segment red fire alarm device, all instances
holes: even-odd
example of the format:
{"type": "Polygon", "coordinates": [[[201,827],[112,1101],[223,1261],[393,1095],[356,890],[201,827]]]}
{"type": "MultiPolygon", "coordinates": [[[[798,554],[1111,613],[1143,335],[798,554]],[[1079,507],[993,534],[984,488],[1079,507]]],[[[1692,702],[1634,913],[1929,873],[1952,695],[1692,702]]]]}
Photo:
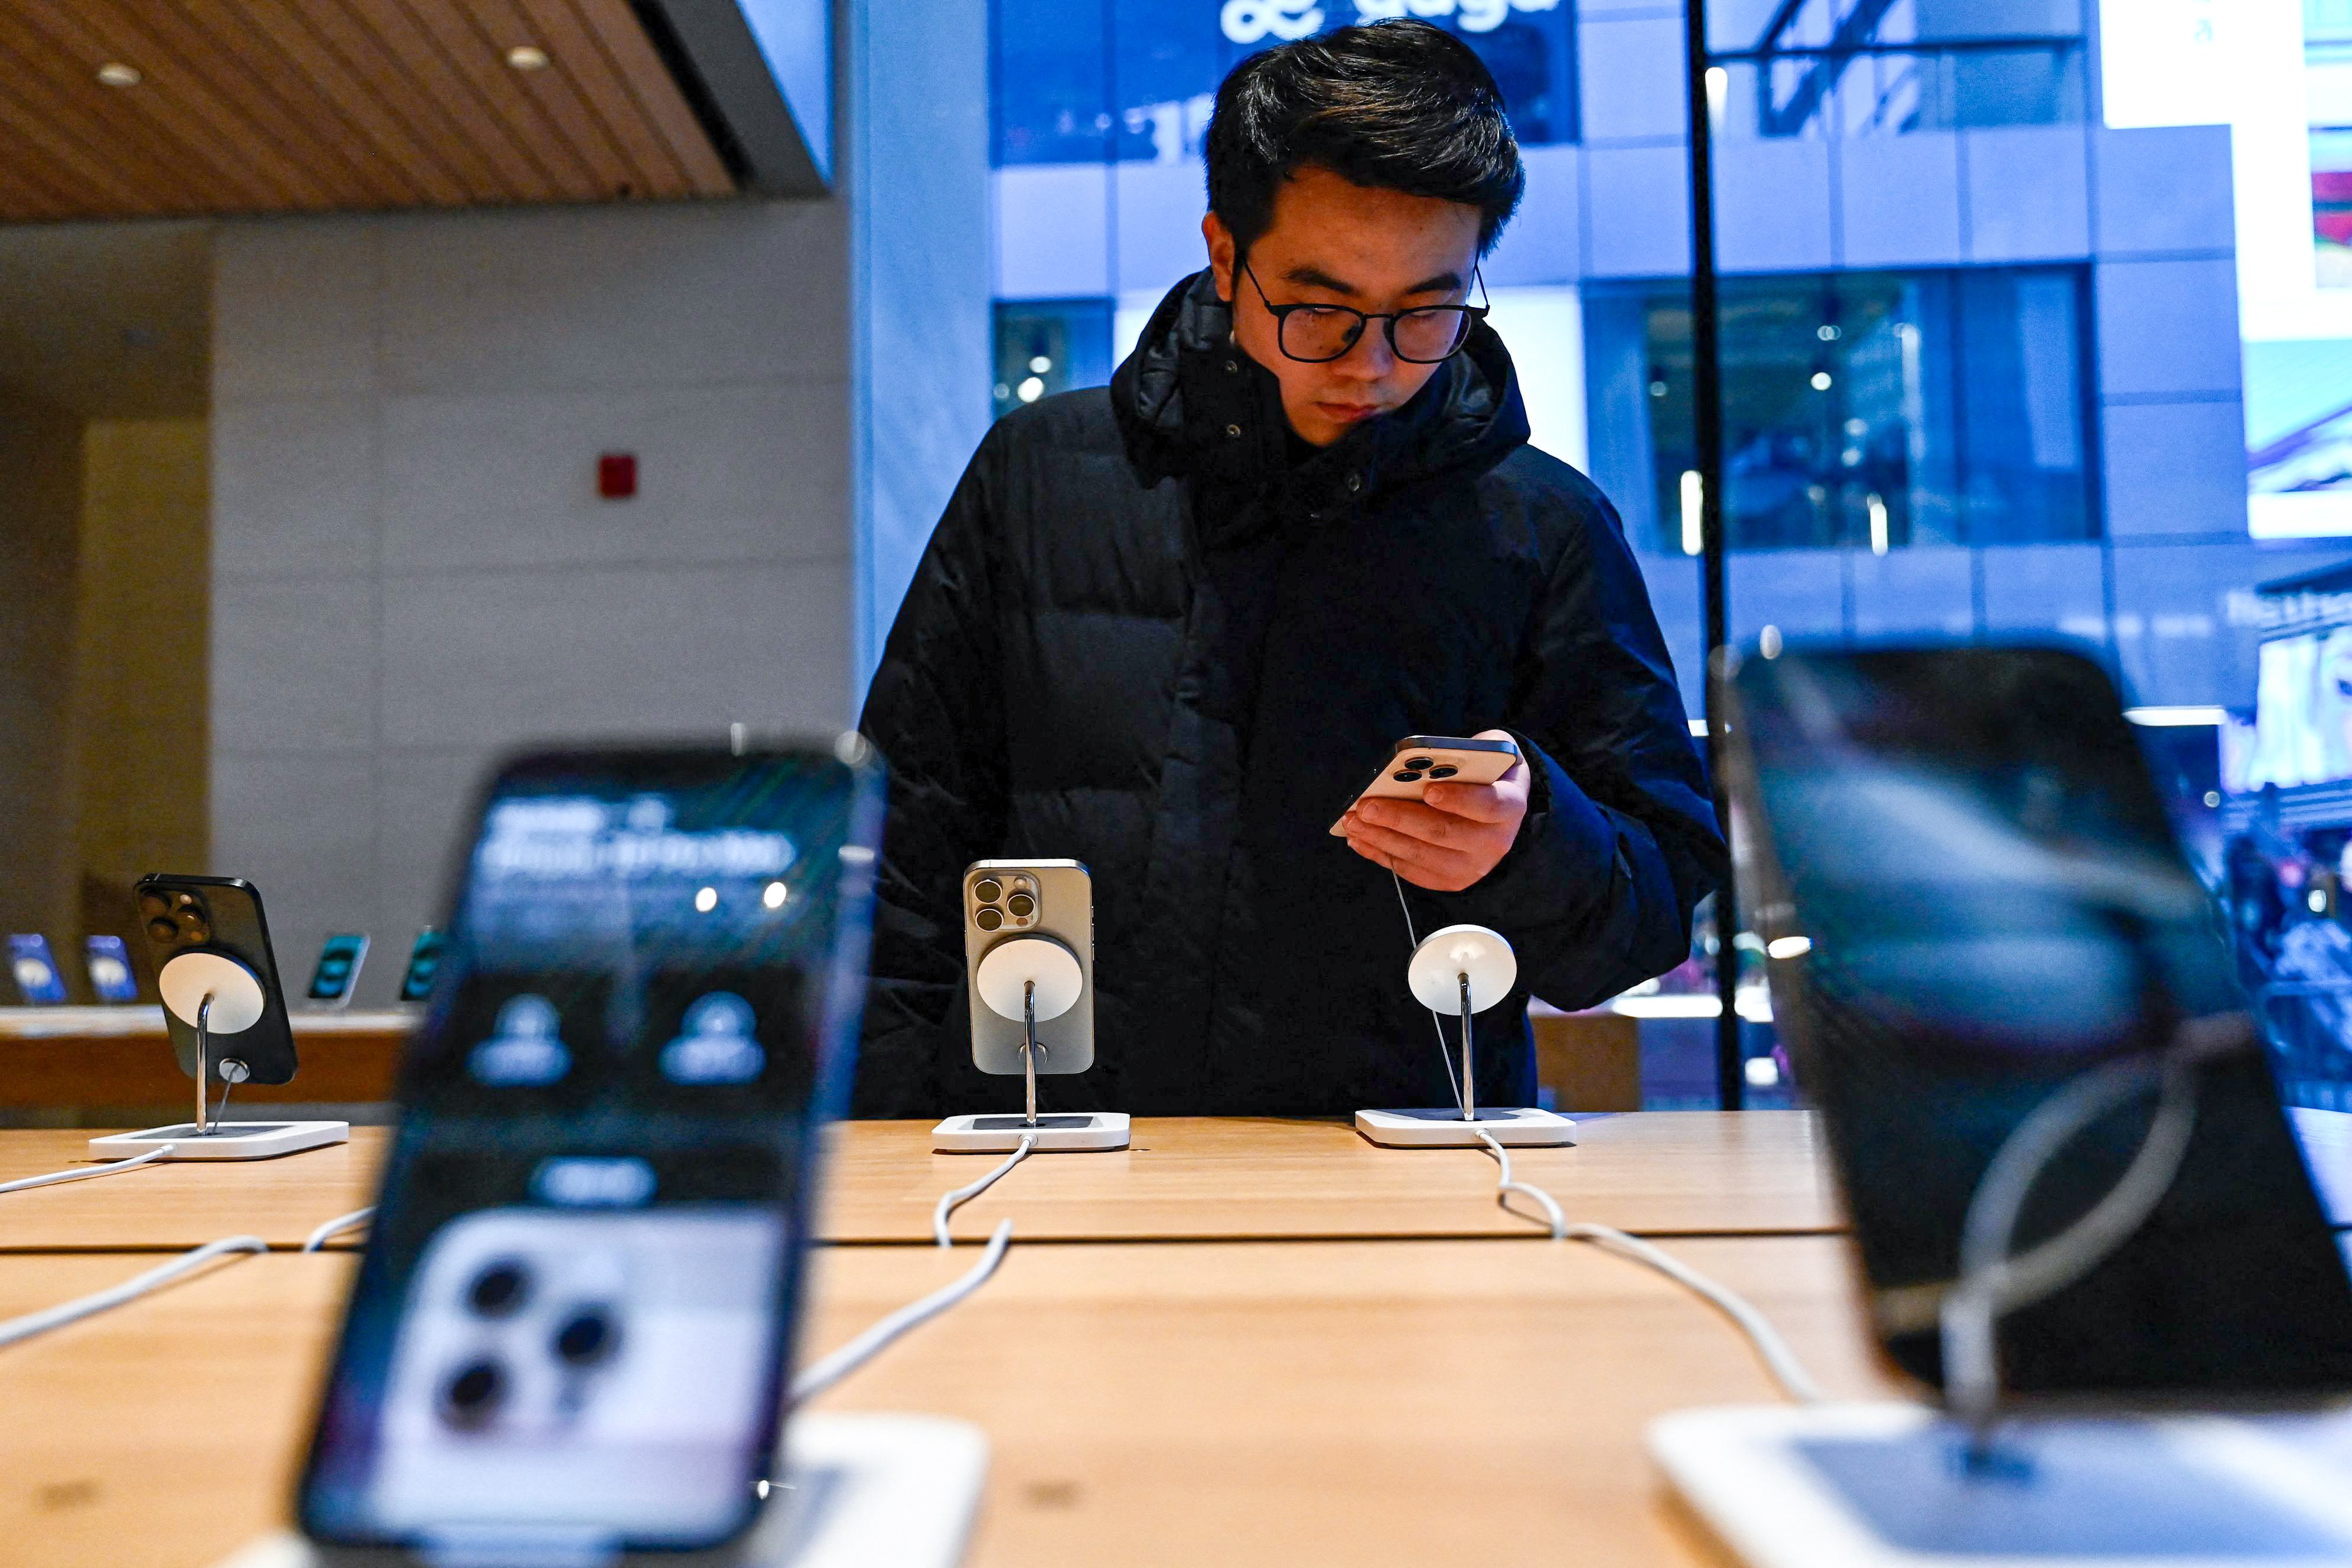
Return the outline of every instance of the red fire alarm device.
{"type": "Polygon", "coordinates": [[[597,465],[598,496],[605,499],[621,499],[634,497],[637,487],[637,460],[633,454],[608,453],[600,455],[597,465]]]}

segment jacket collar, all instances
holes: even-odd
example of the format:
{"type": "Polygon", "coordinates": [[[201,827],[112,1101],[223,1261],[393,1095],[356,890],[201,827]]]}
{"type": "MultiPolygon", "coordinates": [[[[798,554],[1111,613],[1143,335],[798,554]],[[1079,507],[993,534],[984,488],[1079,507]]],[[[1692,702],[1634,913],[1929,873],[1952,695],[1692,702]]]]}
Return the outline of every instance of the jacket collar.
{"type": "Polygon", "coordinates": [[[1484,473],[1528,439],[1528,426],[1509,355],[1496,334],[1479,322],[1469,340],[1403,408],[1363,423],[1333,444],[1294,465],[1276,379],[1233,342],[1231,308],[1217,297],[1213,272],[1205,269],[1178,284],[1162,300],[1111,384],[1113,406],[1130,460],[1147,485],[1173,476],[1259,488],[1280,486],[1312,519],[1320,520],[1358,505],[1380,490],[1444,475],[1484,473]]]}

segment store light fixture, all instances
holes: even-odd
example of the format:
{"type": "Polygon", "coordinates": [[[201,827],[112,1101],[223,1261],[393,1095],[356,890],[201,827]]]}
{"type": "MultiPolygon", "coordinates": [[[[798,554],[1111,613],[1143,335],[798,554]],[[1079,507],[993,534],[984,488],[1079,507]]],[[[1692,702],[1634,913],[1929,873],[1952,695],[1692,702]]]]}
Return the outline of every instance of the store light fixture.
{"type": "Polygon", "coordinates": [[[715,909],[719,901],[719,894],[714,886],[705,885],[697,892],[693,904],[698,913],[709,914],[715,909]]]}
{"type": "Polygon", "coordinates": [[[1816,392],[1824,392],[1830,389],[1833,382],[1831,373],[1825,370],[1814,371],[1810,383],[1816,392]]]}
{"type": "Polygon", "coordinates": [[[1685,470],[1680,476],[1681,538],[1683,552],[1687,556],[1699,556],[1703,550],[1703,477],[1697,470],[1685,470]]]}
{"type": "Polygon", "coordinates": [[[512,68],[521,71],[534,71],[544,68],[551,63],[549,55],[539,47],[528,45],[520,45],[507,49],[504,61],[512,68]]]}
{"type": "Polygon", "coordinates": [[[763,891],[762,903],[767,909],[773,910],[782,907],[788,900],[789,891],[785,883],[779,881],[769,883],[763,891]]]}
{"type": "Polygon", "coordinates": [[[142,73],[135,67],[121,61],[110,61],[100,65],[96,70],[96,80],[109,88],[126,89],[139,85],[143,79],[142,73]]]}
{"type": "Polygon", "coordinates": [[[1874,556],[1885,556],[1890,547],[1889,510],[1882,496],[1871,492],[1865,497],[1869,526],[1870,547],[1874,556]]]}

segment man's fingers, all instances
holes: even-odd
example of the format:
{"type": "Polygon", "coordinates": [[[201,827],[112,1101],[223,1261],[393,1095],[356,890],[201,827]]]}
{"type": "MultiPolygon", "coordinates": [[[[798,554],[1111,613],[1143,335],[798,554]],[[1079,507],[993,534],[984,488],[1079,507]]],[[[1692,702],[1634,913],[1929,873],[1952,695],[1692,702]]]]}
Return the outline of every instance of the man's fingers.
{"type": "Polygon", "coordinates": [[[1472,880],[1467,868],[1438,870],[1390,854],[1375,848],[1362,839],[1351,838],[1348,841],[1350,850],[1381,869],[1391,871],[1406,882],[1427,890],[1440,892],[1458,892],[1470,885],[1472,880]]]}
{"type": "Polygon", "coordinates": [[[1470,858],[1458,851],[1433,844],[1415,837],[1360,821],[1349,834],[1350,844],[1373,851],[1375,858],[1384,856],[1403,865],[1411,865],[1441,874],[1455,873],[1467,869],[1470,858]]]}
{"type": "Polygon", "coordinates": [[[1469,826],[1463,817],[1418,801],[1375,797],[1360,802],[1354,813],[1360,821],[1412,836],[1434,844],[1456,844],[1469,826]]]}
{"type": "Polygon", "coordinates": [[[1494,785],[1439,783],[1428,786],[1424,798],[1430,807],[1440,813],[1484,823],[1497,823],[1510,820],[1517,807],[1494,785]]]}

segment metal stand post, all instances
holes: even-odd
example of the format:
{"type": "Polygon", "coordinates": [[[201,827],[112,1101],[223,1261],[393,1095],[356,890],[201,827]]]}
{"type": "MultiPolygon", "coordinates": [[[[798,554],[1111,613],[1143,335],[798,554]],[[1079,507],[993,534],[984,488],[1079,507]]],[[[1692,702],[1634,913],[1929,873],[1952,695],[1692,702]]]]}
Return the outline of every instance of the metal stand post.
{"type": "Polygon", "coordinates": [[[1030,980],[1024,983],[1024,1041],[1023,1047],[1025,1085],[1025,1124],[1034,1127],[1037,1123],[1037,1087],[1036,1055],[1043,1048],[1036,1037],[1035,981],[1030,980]]]}
{"type": "Polygon", "coordinates": [[[194,1129],[197,1135],[204,1136],[210,1134],[208,1108],[209,1050],[208,1025],[210,1013],[215,998],[214,993],[207,992],[199,1004],[196,1014],[196,1027],[198,1044],[198,1065],[195,1076],[195,1108],[194,1129]]]}
{"type": "Polygon", "coordinates": [[[1461,1017],[1463,1120],[1470,1122],[1476,1121],[1475,1097],[1474,1075],[1473,1010],[1469,975],[1463,971],[1459,976],[1461,1017]]]}

